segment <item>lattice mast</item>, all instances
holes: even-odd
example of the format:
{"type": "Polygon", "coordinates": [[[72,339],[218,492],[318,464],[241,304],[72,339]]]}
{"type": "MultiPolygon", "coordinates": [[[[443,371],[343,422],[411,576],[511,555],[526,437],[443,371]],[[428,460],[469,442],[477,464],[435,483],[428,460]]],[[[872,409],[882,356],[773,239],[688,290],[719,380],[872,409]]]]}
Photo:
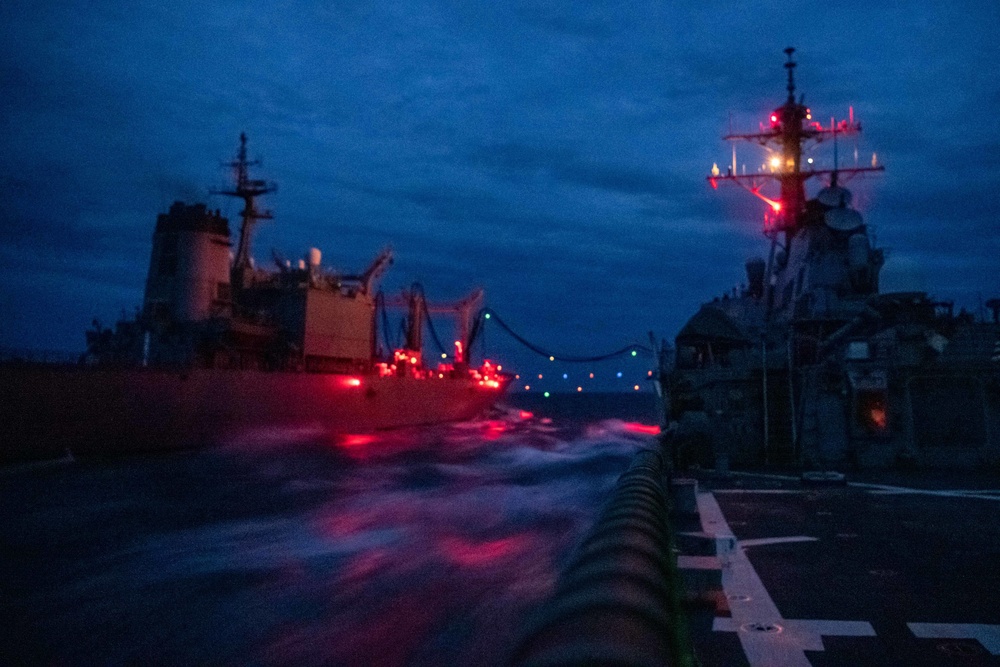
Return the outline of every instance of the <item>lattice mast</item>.
{"type": "Polygon", "coordinates": [[[782,230],[788,239],[802,226],[806,202],[805,181],[816,176],[829,176],[832,185],[836,187],[838,174],[852,176],[866,172],[884,171],[884,167],[876,164],[874,154],[871,167],[840,168],[836,161],[833,169],[802,168],[802,157],[810,142],[818,143],[832,137],[835,143],[838,136],[855,135],[861,132],[861,124],[855,121],[852,109],[848,120],[835,121],[832,117],[828,128],[813,120],[811,110],[805,105],[803,96],[795,99],[794,71],[796,64],[792,58],[795,48],[785,48],[788,96],[785,103],[770,114],[768,128],[752,134],[728,134],[722,138],[732,141],[741,140],[759,143],[769,152],[769,161],[760,171],[750,174],[736,174],[735,151],[733,162],[724,176],[715,165],[708,179],[714,189],[721,180],[734,182],[767,203],[771,208],[770,224],[765,226],[765,233],[774,237],[782,230]],[[764,185],[774,180],[780,184],[778,199],[769,198],[760,191],[764,185]]]}
{"type": "Polygon", "coordinates": [[[273,219],[271,211],[257,209],[255,199],[260,196],[271,193],[278,189],[275,183],[250,178],[249,168],[260,164],[260,160],[248,160],[246,151],[247,137],[245,132],[240,134],[240,146],[235,160],[224,164],[232,169],[235,186],[232,190],[213,190],[212,193],[240,198],[244,203],[244,207],[240,214],[242,221],[237,249],[232,268],[232,285],[237,289],[244,287],[245,275],[251,264],[252,229],[258,221],[273,219]]]}

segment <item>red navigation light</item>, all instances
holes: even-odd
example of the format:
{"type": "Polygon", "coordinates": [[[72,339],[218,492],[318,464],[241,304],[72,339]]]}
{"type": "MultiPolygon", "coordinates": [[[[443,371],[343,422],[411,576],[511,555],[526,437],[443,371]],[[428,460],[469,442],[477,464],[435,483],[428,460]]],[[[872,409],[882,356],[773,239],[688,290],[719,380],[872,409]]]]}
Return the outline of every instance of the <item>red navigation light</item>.
{"type": "Polygon", "coordinates": [[[770,120],[772,124],[777,124],[778,120],[778,118],[777,114],[773,114],[770,116],[770,120]]]}
{"type": "Polygon", "coordinates": [[[523,420],[530,419],[534,417],[534,415],[532,412],[524,410],[520,410],[519,413],[519,418],[523,420]]]}
{"type": "Polygon", "coordinates": [[[780,212],[782,207],[780,202],[774,201],[775,202],[771,202],[771,206],[774,211],[776,212],[780,212]]]}
{"type": "Polygon", "coordinates": [[[344,386],[349,387],[360,387],[362,383],[360,378],[352,377],[348,377],[343,382],[344,386]]]}

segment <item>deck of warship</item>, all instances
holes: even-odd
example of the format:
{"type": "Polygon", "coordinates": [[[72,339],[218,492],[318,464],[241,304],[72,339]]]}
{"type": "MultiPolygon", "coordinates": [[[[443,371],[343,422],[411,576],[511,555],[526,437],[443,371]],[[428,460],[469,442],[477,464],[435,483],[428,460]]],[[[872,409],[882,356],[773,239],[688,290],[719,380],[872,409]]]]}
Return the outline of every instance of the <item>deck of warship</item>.
{"type": "Polygon", "coordinates": [[[703,665],[1000,665],[1000,568],[1000,481],[995,476],[936,472],[870,474],[849,478],[844,485],[812,485],[784,474],[699,474],[695,513],[678,519],[679,566],[710,568],[691,604],[689,619],[695,652],[703,665]]]}

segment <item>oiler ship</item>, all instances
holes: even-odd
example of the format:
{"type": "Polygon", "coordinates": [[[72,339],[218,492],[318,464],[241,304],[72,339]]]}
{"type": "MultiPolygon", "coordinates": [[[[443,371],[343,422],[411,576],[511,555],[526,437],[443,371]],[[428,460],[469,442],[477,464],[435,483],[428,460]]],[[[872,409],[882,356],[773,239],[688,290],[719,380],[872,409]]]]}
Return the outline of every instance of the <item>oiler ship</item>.
{"type": "Polygon", "coordinates": [[[0,415],[5,435],[0,461],[170,450],[228,443],[254,445],[276,431],[321,434],[332,439],[384,429],[470,419],[491,406],[505,390],[510,378],[487,360],[472,368],[468,356],[476,337],[484,293],[479,289],[454,304],[429,304],[418,283],[393,298],[378,292],[378,282],[393,261],[392,250],[386,249],[360,274],[341,274],[323,266],[321,252],[314,248],[295,264],[274,253],[274,267],[257,268],[250,252],[255,224],[273,216],[258,206],[257,199],[275,190],[274,184],[251,177],[245,133],[232,166],[233,186],[214,193],[242,200],[241,224],[234,253],[228,219],[202,204],[174,203],[156,222],[143,304],[135,317],[106,330],[96,322],[87,334],[87,351],[77,364],[32,363],[10,359],[0,366],[3,391],[0,415]],[[452,314],[457,320],[454,347],[445,362],[432,366],[424,362],[422,336],[430,312],[452,314]],[[390,351],[385,307],[406,309],[405,344],[390,351]],[[379,340],[379,319],[385,345],[379,340]]]}
{"type": "Polygon", "coordinates": [[[737,171],[735,143],[732,163],[723,170],[714,165],[708,179],[711,185],[734,184],[762,200],[765,211],[764,232],[770,247],[767,256],[748,259],[744,284],[703,304],[678,333],[673,368],[663,368],[667,412],[676,425],[677,452],[681,462],[723,466],[787,465],[802,468],[988,466],[1000,465],[1000,298],[987,299],[976,314],[922,292],[882,292],[879,283],[885,256],[843,184],[855,177],[883,170],[873,153],[870,166],[840,167],[837,143],[862,131],[852,112],[847,119],[822,124],[795,91],[793,51],[787,48],[787,98],[752,134],[730,134],[724,139],[758,144],[768,153],[760,169],[737,171]],[[817,145],[833,146],[832,168],[819,168],[817,145]],[[810,179],[822,183],[810,197],[805,186],[810,179]]]}

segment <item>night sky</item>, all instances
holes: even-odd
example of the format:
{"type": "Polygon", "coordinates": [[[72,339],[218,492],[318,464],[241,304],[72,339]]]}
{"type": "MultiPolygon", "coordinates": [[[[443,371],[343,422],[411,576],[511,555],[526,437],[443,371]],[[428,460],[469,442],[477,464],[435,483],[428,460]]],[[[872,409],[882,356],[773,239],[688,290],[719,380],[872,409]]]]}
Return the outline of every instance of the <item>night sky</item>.
{"type": "MultiPolygon", "coordinates": [[[[730,148],[722,139],[732,118],[736,131],[753,131],[785,97],[784,47],[797,46],[797,84],[817,119],[844,118],[851,104],[865,131],[856,144],[861,164],[876,152],[887,173],[851,182],[856,202],[888,253],[883,290],[923,289],[971,308],[1000,292],[1000,121],[1000,4],[996,0],[940,2],[803,2],[707,3],[526,1],[303,2],[288,10],[273,2],[7,0],[0,9],[0,184],[0,346],[82,351],[84,330],[95,315],[108,324],[140,303],[155,217],[177,199],[220,207],[237,227],[239,202],[207,194],[228,178],[219,161],[231,158],[245,129],[261,176],[277,182],[280,190],[262,201],[276,216],[259,229],[254,254],[263,263],[273,247],[294,258],[317,245],[327,265],[358,271],[386,244],[396,250],[396,263],[382,285],[388,293],[420,280],[431,299],[452,300],[481,285],[491,306],[527,338],[568,355],[597,353],[647,339],[646,331],[671,339],[700,303],[742,282],[744,260],[767,251],[760,230],[764,204],[734,189],[713,192],[704,179],[713,163],[729,164],[730,148]]],[[[526,352],[494,327],[486,331],[489,354],[524,374],[592,371],[551,364],[526,352]]],[[[628,387],[650,362],[638,359],[598,366],[597,388],[628,387]],[[599,383],[617,368],[625,369],[623,380],[599,383]]],[[[752,169],[761,155],[747,144],[737,154],[752,169]]],[[[853,164],[854,141],[842,143],[844,161],[853,164]]],[[[825,149],[814,157],[829,167],[825,149]]]]}

